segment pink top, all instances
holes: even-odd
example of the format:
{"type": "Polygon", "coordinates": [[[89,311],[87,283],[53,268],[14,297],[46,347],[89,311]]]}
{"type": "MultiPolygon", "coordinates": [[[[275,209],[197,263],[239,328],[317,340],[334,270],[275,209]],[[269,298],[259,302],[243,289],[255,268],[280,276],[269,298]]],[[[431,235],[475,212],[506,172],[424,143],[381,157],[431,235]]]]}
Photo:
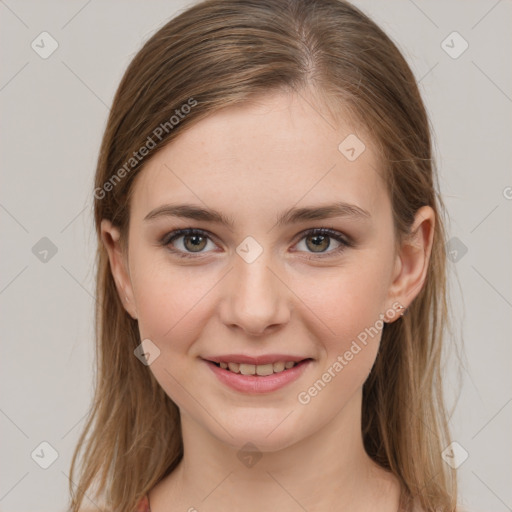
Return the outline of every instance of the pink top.
{"type": "Polygon", "coordinates": [[[151,512],[149,501],[149,495],[147,495],[142,498],[137,507],[136,512],[151,512]]]}

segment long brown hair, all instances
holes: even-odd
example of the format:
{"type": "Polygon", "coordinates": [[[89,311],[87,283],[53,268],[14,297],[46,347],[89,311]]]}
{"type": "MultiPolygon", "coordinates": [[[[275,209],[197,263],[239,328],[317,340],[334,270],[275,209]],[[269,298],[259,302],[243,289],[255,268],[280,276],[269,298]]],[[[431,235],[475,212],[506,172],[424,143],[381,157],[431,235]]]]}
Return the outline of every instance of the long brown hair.
{"type": "Polygon", "coordinates": [[[259,94],[276,90],[301,91],[310,88],[319,91],[334,113],[341,106],[367,128],[382,159],[398,242],[407,236],[418,208],[429,204],[436,213],[434,239],[425,285],[401,319],[384,326],[378,357],[363,390],[362,432],[367,453],[379,464],[395,473],[407,495],[417,499],[425,510],[452,511],[457,506],[455,473],[442,461],[441,452],[450,443],[441,382],[442,339],[449,318],[447,304],[444,206],[439,193],[428,118],[414,77],[403,56],[387,35],[362,12],[343,0],[207,0],[191,6],[158,30],[137,53],[126,71],[115,96],[101,146],[95,179],[94,206],[97,234],[96,387],[90,413],[73,457],[70,475],[71,511],[78,512],[83,502],[101,500],[111,511],[133,511],[139,499],[177,466],[183,454],[179,410],[148,370],[134,355],[134,349],[141,343],[137,322],[128,315],[118,295],[100,233],[101,219],[108,219],[119,227],[125,244],[133,179],[154,154],[193,124],[224,107],[242,103],[259,94]]]}

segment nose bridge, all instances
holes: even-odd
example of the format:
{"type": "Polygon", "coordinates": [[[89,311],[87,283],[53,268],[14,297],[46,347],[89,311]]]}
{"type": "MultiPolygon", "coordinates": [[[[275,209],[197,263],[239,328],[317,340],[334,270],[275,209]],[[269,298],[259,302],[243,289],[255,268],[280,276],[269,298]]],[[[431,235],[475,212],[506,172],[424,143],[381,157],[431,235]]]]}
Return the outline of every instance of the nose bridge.
{"type": "Polygon", "coordinates": [[[264,251],[254,260],[246,259],[242,256],[236,255],[234,266],[227,288],[225,297],[227,306],[224,310],[223,322],[227,325],[236,325],[248,332],[255,335],[263,333],[269,327],[284,323],[289,319],[286,288],[271,268],[270,254],[264,251]]]}

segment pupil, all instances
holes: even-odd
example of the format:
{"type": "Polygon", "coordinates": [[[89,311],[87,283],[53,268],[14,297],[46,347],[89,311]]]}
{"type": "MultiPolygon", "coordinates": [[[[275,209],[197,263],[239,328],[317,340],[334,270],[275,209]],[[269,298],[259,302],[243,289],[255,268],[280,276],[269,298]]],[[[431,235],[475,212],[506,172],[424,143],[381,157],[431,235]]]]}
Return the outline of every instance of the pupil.
{"type": "MultiPolygon", "coordinates": [[[[329,243],[325,244],[324,241],[328,240],[328,236],[324,235],[313,235],[310,239],[312,240],[313,244],[317,249],[319,246],[321,249],[325,249],[329,247],[329,243]],[[321,247],[321,244],[324,243],[324,247],[321,247]]],[[[320,251],[316,251],[316,250],[313,252],[322,252],[320,251]]]]}
{"type": "Polygon", "coordinates": [[[205,238],[200,235],[190,235],[185,239],[188,241],[193,240],[191,249],[202,249],[204,245],[204,239],[205,238]],[[200,240],[203,239],[203,246],[200,246],[201,244],[200,240]]]}

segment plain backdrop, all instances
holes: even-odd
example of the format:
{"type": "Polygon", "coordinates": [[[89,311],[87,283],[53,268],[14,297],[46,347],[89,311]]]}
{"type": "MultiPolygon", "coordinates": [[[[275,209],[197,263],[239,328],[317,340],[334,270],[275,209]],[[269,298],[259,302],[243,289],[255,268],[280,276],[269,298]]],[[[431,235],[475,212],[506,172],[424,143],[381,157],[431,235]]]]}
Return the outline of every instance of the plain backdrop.
{"type": "MultiPolygon", "coordinates": [[[[92,185],[98,151],[109,108],[123,71],[145,40],[188,3],[177,1],[107,0],[33,1],[0,0],[0,27],[1,183],[0,196],[1,248],[0,299],[2,328],[0,422],[0,510],[4,512],[66,511],[69,465],[92,395],[94,352],[93,348],[94,258],[96,244],[92,222],[92,185]],[[40,55],[57,44],[56,50],[46,58],[40,55]]],[[[475,1],[376,0],[355,2],[389,34],[402,50],[417,77],[432,122],[442,192],[450,217],[450,272],[455,326],[464,342],[466,359],[463,365],[453,356],[446,369],[446,386],[449,399],[455,398],[457,368],[462,368],[462,390],[450,424],[460,457],[468,456],[459,468],[461,502],[469,511],[512,511],[511,462],[512,458],[511,319],[512,300],[511,263],[512,155],[511,0],[475,1]]]]}

